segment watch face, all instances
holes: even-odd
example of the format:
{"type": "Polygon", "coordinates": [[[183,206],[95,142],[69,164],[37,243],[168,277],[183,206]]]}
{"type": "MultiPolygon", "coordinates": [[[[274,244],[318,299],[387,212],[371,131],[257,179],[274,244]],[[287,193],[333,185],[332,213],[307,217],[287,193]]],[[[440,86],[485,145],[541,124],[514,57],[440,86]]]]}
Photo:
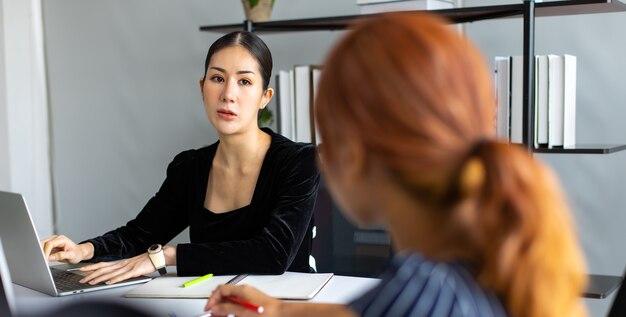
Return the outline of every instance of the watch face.
{"type": "Polygon", "coordinates": [[[150,252],[157,252],[161,249],[161,245],[157,244],[155,244],[151,246],[150,247],[148,250],[150,252]]]}

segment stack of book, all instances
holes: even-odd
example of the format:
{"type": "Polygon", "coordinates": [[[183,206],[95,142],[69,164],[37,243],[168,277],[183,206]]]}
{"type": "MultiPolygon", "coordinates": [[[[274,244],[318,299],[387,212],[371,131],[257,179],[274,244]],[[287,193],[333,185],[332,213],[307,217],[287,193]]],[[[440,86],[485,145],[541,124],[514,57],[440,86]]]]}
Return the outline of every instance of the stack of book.
{"type": "MultiPolygon", "coordinates": [[[[562,148],[574,147],[576,142],[576,76],[577,60],[575,55],[535,55],[535,98],[534,102],[535,112],[535,139],[533,140],[535,147],[562,148]]],[[[497,107],[496,122],[496,133],[501,138],[507,139],[514,143],[522,143],[523,125],[523,104],[522,100],[523,78],[523,56],[501,56],[495,58],[495,78],[497,107]]]]}
{"type": "Polygon", "coordinates": [[[321,66],[317,65],[296,65],[290,70],[280,70],[276,76],[277,96],[277,127],[278,133],[294,141],[319,144],[320,141],[315,124],[314,115],[314,100],[317,90],[317,85],[321,71],[321,66]]]}
{"type": "Polygon", "coordinates": [[[361,15],[362,14],[370,14],[395,11],[427,10],[449,9],[455,7],[454,0],[356,0],[356,4],[359,5],[361,15]]]}

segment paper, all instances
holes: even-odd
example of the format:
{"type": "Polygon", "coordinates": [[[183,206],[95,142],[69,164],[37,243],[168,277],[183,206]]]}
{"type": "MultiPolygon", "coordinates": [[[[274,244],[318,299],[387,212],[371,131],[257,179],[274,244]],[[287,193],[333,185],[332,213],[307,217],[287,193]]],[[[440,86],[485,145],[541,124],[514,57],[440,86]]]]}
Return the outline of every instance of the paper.
{"type": "MultiPolygon", "coordinates": [[[[286,272],[281,275],[249,275],[237,283],[237,285],[249,285],[255,287],[270,296],[282,299],[297,299],[301,300],[310,299],[314,297],[332,277],[333,273],[308,273],[286,272]]],[[[208,298],[215,288],[221,284],[225,284],[237,276],[235,275],[225,275],[221,276],[214,276],[210,279],[186,288],[181,285],[197,277],[188,277],[164,276],[156,278],[149,282],[139,286],[124,295],[127,297],[152,298],[208,298]]]]}
{"type": "Polygon", "coordinates": [[[202,282],[185,288],[183,284],[198,277],[163,276],[155,278],[147,283],[141,285],[125,294],[125,297],[149,297],[172,298],[208,298],[214,289],[221,284],[225,284],[230,280],[236,276],[234,275],[226,275],[222,276],[214,276],[211,278],[202,282]]]}

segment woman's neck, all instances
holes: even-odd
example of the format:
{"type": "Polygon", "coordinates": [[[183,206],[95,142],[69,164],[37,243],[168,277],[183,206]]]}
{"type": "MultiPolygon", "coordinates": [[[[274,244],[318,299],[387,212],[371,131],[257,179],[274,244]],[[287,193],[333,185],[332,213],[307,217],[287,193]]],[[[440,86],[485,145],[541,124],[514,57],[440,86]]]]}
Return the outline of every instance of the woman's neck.
{"type": "Polygon", "coordinates": [[[416,205],[413,199],[397,191],[389,191],[386,199],[380,200],[385,203],[379,208],[384,208],[383,214],[383,220],[390,234],[394,248],[398,251],[415,251],[424,253],[428,251],[430,245],[433,241],[433,225],[431,217],[428,217],[427,212],[416,205]]]}
{"type": "Polygon", "coordinates": [[[386,203],[379,208],[384,208],[384,219],[385,225],[389,231],[394,246],[397,251],[418,252],[431,259],[441,261],[456,261],[461,260],[474,261],[476,256],[466,229],[459,223],[455,221],[456,217],[450,214],[459,211],[429,208],[419,202],[405,190],[403,190],[399,187],[387,189],[386,199],[380,199],[386,203]]]}
{"type": "Polygon", "coordinates": [[[214,164],[216,163],[215,160],[224,168],[239,170],[244,171],[249,167],[254,165],[253,163],[263,160],[271,142],[271,136],[259,129],[255,129],[248,133],[234,135],[220,136],[220,140],[215,157],[214,164]]]}
{"type": "Polygon", "coordinates": [[[448,239],[449,231],[447,227],[452,225],[445,221],[444,210],[433,210],[417,200],[415,196],[386,171],[379,172],[373,174],[369,181],[373,184],[372,193],[367,197],[374,197],[372,206],[380,213],[382,222],[389,232],[395,251],[418,252],[435,259],[441,259],[441,255],[447,255],[451,248],[456,248],[448,239]]]}
{"type": "Polygon", "coordinates": [[[393,246],[396,251],[414,251],[423,252],[431,240],[432,222],[427,212],[416,202],[415,198],[411,196],[407,190],[403,188],[387,170],[378,168],[373,164],[366,174],[364,180],[366,184],[365,187],[368,193],[364,197],[369,200],[369,205],[371,209],[370,213],[379,215],[379,220],[388,231],[391,237],[393,246]]]}

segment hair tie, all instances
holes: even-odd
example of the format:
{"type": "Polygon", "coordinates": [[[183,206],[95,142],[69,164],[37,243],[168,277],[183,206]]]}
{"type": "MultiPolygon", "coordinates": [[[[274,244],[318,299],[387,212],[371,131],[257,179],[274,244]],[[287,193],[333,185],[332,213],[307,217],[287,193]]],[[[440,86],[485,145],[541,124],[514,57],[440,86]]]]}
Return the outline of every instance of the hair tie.
{"type": "Polygon", "coordinates": [[[442,196],[443,202],[451,203],[455,203],[459,200],[470,195],[483,184],[485,177],[485,168],[483,160],[479,158],[484,145],[490,142],[489,138],[482,137],[476,140],[470,148],[465,157],[461,160],[452,177],[446,194],[442,196]]]}
{"type": "Polygon", "coordinates": [[[489,139],[485,137],[481,137],[476,141],[474,143],[471,147],[466,158],[463,162],[465,162],[473,157],[478,156],[479,156],[481,150],[483,146],[491,142],[490,141],[489,139]]]}

